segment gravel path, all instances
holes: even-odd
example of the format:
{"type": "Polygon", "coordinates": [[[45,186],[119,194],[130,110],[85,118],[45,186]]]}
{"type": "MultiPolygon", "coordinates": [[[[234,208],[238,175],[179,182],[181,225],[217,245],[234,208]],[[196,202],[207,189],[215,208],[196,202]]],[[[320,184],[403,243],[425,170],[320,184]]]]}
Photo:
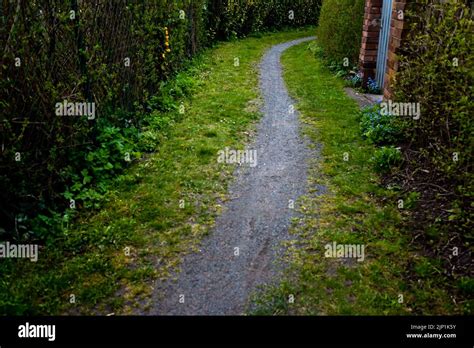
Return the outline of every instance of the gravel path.
{"type": "Polygon", "coordinates": [[[170,282],[158,287],[156,296],[157,300],[151,312],[156,315],[236,315],[243,314],[248,304],[249,295],[256,290],[257,285],[274,281],[282,267],[275,262],[282,251],[280,243],[289,238],[288,231],[293,210],[289,208],[289,199],[294,201],[306,191],[306,163],[310,153],[305,142],[299,134],[298,112],[292,109],[293,100],[289,97],[283,78],[280,57],[282,52],[292,46],[315,38],[309,37],[273,46],[264,56],[260,66],[260,88],[264,100],[263,117],[257,128],[257,138],[248,148],[257,150],[257,166],[242,165],[236,171],[236,179],[230,188],[230,199],[225,205],[224,213],[216,219],[216,225],[209,237],[203,240],[199,253],[190,254],[186,256],[176,282],[170,282]]]}

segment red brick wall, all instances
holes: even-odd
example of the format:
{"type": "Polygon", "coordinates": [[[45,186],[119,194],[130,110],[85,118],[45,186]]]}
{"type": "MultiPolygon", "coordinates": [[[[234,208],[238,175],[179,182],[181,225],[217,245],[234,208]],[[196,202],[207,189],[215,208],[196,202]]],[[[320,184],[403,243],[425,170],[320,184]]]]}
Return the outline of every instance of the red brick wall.
{"type": "MultiPolygon", "coordinates": [[[[359,68],[361,69],[363,84],[365,86],[369,77],[375,77],[377,55],[380,29],[380,22],[382,7],[382,0],[366,0],[363,30],[362,37],[362,43],[359,58],[359,68]]],[[[392,95],[391,84],[395,78],[395,74],[398,68],[397,52],[401,45],[406,33],[406,24],[404,21],[404,11],[408,0],[393,0],[391,25],[387,58],[387,67],[385,72],[385,76],[383,90],[384,98],[389,99],[392,95]]]]}
{"type": "Polygon", "coordinates": [[[382,0],[366,0],[365,7],[365,11],[363,24],[362,41],[359,59],[359,67],[362,73],[362,84],[365,86],[369,77],[375,78],[375,72],[380,29],[380,24],[382,4],[382,0]]]}
{"type": "Polygon", "coordinates": [[[392,95],[391,85],[394,80],[396,72],[398,71],[398,64],[397,53],[406,35],[407,30],[407,25],[405,21],[405,11],[407,0],[394,0],[393,2],[390,34],[388,51],[387,68],[385,73],[384,86],[384,99],[390,99],[392,95]]]}

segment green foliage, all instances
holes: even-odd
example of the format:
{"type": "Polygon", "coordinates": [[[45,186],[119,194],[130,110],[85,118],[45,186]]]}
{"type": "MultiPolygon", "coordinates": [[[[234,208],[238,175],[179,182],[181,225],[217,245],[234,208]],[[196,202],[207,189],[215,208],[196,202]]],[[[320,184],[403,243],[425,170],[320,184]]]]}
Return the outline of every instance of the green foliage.
{"type": "Polygon", "coordinates": [[[209,31],[209,38],[212,40],[216,39],[223,40],[234,39],[265,30],[280,30],[285,27],[295,27],[307,25],[313,25],[317,23],[321,4],[321,0],[217,0],[208,2],[208,14],[207,19],[209,31]]]}
{"type": "Polygon", "coordinates": [[[435,276],[439,273],[439,266],[437,261],[422,257],[416,263],[414,267],[414,271],[415,271],[419,278],[427,278],[435,276]]]}
{"type": "Polygon", "coordinates": [[[376,171],[382,173],[386,173],[390,171],[392,166],[400,164],[402,160],[402,158],[400,150],[392,146],[383,146],[380,148],[376,149],[374,155],[371,159],[371,161],[376,171]]]}
{"type": "Polygon", "coordinates": [[[189,96],[196,87],[196,81],[181,73],[178,73],[174,79],[170,82],[161,81],[159,91],[148,100],[147,105],[147,109],[151,111],[156,110],[162,112],[179,111],[179,106],[176,101],[181,98],[189,96]]]}
{"type": "Polygon", "coordinates": [[[60,2],[49,0],[41,2],[22,2],[17,10],[15,3],[6,3],[2,10],[2,20],[9,25],[1,33],[6,48],[2,55],[2,80],[0,84],[2,112],[0,123],[2,150],[2,167],[0,219],[4,231],[3,238],[15,238],[15,218],[26,213],[29,217],[22,232],[35,230],[35,238],[45,239],[49,228],[51,237],[57,233],[61,225],[49,221],[70,206],[70,199],[76,200],[76,208],[98,208],[111,182],[143,151],[154,151],[159,141],[159,133],[171,125],[177,114],[178,99],[189,93],[192,82],[178,76],[173,84],[164,82],[185,66],[190,57],[207,44],[203,19],[206,0],[191,1],[160,1],[160,6],[142,2],[104,2],[93,6],[87,2],[60,2]],[[82,116],[56,116],[55,104],[62,101],[95,103],[95,118],[90,120],[82,116]],[[184,11],[185,19],[179,18],[179,10],[184,11]],[[70,18],[71,9],[75,11],[75,19],[70,18]],[[16,19],[18,9],[22,15],[16,19]],[[16,58],[22,59],[18,67],[16,58]],[[158,115],[154,110],[164,111],[158,115]]]}
{"type": "Polygon", "coordinates": [[[324,0],[322,6],[317,32],[318,40],[324,53],[325,58],[329,61],[332,70],[348,70],[357,65],[361,41],[362,28],[365,0],[324,0]]]}
{"type": "Polygon", "coordinates": [[[460,291],[467,295],[472,297],[474,294],[474,280],[473,278],[463,277],[460,279],[459,280],[457,285],[460,291]]]}
{"type": "MultiPolygon", "coordinates": [[[[450,200],[449,204],[458,212],[455,219],[449,223],[449,229],[452,233],[456,229],[466,236],[472,232],[472,195],[474,191],[473,182],[473,125],[474,105],[472,101],[473,77],[473,47],[472,38],[473,24],[472,9],[469,5],[469,1],[452,1],[442,2],[431,0],[423,0],[410,4],[406,13],[406,19],[410,25],[409,33],[400,55],[400,66],[393,85],[394,97],[395,101],[420,103],[421,115],[420,120],[406,119],[403,129],[403,140],[408,144],[406,153],[418,153],[417,161],[411,161],[410,173],[420,172],[420,169],[429,170],[437,180],[439,185],[450,192],[450,196],[442,195],[450,200]]],[[[415,177],[415,181],[424,181],[425,177],[415,177]]]]}
{"type": "Polygon", "coordinates": [[[412,190],[404,199],[404,208],[409,209],[415,208],[420,197],[421,196],[419,192],[413,191],[412,190]]]}
{"type": "Polygon", "coordinates": [[[394,144],[399,138],[401,131],[397,124],[394,116],[387,114],[382,114],[380,111],[380,106],[378,105],[369,106],[362,109],[360,115],[360,125],[363,136],[375,144],[394,144]]]}

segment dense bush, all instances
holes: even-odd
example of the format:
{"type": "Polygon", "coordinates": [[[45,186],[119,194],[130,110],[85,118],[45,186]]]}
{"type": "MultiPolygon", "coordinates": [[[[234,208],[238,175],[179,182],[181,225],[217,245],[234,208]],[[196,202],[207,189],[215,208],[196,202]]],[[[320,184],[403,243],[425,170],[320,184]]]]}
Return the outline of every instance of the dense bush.
{"type": "Polygon", "coordinates": [[[319,25],[317,31],[318,41],[323,51],[324,55],[333,65],[351,68],[357,65],[361,41],[362,28],[364,13],[365,0],[324,0],[322,4],[319,25]],[[346,66],[344,60],[346,57],[348,60],[346,66]]]}
{"type": "Polygon", "coordinates": [[[0,238],[32,238],[45,239],[56,230],[60,222],[72,218],[71,200],[75,201],[75,209],[98,207],[109,185],[125,167],[144,152],[156,150],[162,132],[180,117],[178,99],[192,90],[192,82],[175,75],[200,49],[220,39],[243,36],[258,30],[278,28],[285,25],[303,25],[316,23],[320,0],[281,1],[245,0],[155,0],[151,1],[125,0],[92,2],[73,0],[47,0],[43,1],[4,1],[0,6],[2,54],[0,92],[1,179],[0,184],[0,238]],[[56,102],[95,102],[95,117],[56,115],[56,102]],[[294,11],[294,19],[289,18],[289,10],[294,11]]]}
{"type": "Polygon", "coordinates": [[[266,30],[281,29],[285,27],[292,27],[313,24],[317,24],[319,13],[321,0],[243,0],[239,1],[231,0],[225,1],[211,1],[208,5],[208,17],[209,34],[211,39],[216,38],[222,40],[245,36],[251,33],[266,30]]]}
{"type": "MultiPolygon", "coordinates": [[[[409,24],[409,31],[399,56],[399,68],[392,85],[394,102],[419,102],[421,113],[419,119],[398,118],[403,127],[403,140],[398,144],[402,147],[403,165],[400,171],[393,173],[385,179],[400,187],[403,193],[417,192],[420,196],[415,209],[411,209],[405,223],[411,237],[420,241],[425,253],[440,261],[444,273],[452,278],[453,292],[459,292],[461,297],[466,295],[463,279],[472,279],[473,262],[472,258],[473,224],[474,218],[472,200],[473,188],[473,124],[474,106],[472,100],[473,76],[473,54],[472,49],[473,13],[468,1],[452,1],[420,0],[408,7],[405,18],[409,24]],[[453,250],[457,250],[457,255],[453,256],[453,250]]],[[[468,300],[465,306],[467,313],[472,310],[468,300]]]]}
{"type": "MultiPolygon", "coordinates": [[[[450,201],[436,204],[441,208],[437,221],[449,221],[450,230],[467,231],[472,228],[472,195],[474,191],[473,182],[473,125],[474,105],[472,101],[473,75],[473,49],[472,39],[473,21],[472,12],[468,1],[447,2],[443,3],[431,0],[424,0],[411,4],[407,12],[407,20],[411,23],[410,31],[400,56],[400,67],[393,86],[395,100],[402,102],[419,102],[421,109],[421,116],[418,120],[408,119],[404,120],[405,155],[411,158],[411,168],[407,171],[414,175],[410,182],[420,183],[429,180],[442,188],[442,195],[437,195],[450,201]],[[419,177],[420,169],[425,170],[425,174],[419,177]]],[[[431,192],[437,187],[433,185],[431,192]]]]}

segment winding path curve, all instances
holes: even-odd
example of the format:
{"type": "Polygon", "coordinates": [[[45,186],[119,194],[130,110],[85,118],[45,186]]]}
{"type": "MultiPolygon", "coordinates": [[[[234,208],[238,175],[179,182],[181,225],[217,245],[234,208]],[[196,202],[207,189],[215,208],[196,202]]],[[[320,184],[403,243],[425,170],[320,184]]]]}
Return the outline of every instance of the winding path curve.
{"type": "Polygon", "coordinates": [[[293,102],[289,96],[283,79],[280,58],[283,51],[294,45],[314,39],[313,36],[273,46],[264,56],[260,65],[260,88],[264,101],[263,116],[257,128],[257,138],[248,148],[257,150],[258,165],[254,167],[240,166],[236,171],[236,179],[229,189],[231,199],[226,203],[224,212],[216,220],[215,227],[209,236],[203,240],[200,253],[186,255],[177,282],[169,282],[157,290],[156,302],[151,313],[157,315],[235,315],[244,314],[250,295],[257,285],[267,283],[278,278],[278,272],[283,268],[275,263],[281,250],[280,243],[289,238],[288,231],[293,210],[289,208],[289,200],[295,200],[306,191],[306,174],[307,160],[310,154],[306,144],[299,132],[298,112],[292,108],[293,102]],[[158,292],[166,294],[158,297],[158,292]]]}

